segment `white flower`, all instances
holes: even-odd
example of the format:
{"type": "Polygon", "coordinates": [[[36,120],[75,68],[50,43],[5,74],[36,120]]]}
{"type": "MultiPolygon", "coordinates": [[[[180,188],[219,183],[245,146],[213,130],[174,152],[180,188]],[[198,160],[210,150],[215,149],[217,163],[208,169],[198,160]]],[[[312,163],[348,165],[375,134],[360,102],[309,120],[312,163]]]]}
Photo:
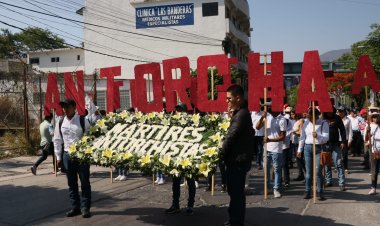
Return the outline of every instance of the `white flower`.
{"type": "Polygon", "coordinates": [[[179,171],[175,169],[174,169],[169,172],[170,174],[175,176],[178,177],[179,177],[179,171]]]}

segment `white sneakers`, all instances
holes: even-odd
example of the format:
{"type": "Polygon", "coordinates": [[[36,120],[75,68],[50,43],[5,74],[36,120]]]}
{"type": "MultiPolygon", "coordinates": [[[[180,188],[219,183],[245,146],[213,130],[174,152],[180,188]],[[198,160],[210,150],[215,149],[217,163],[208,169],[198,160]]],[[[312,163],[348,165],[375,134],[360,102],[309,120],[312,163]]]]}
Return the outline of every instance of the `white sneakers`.
{"type": "Polygon", "coordinates": [[[113,180],[115,181],[126,181],[127,179],[127,177],[123,175],[120,175],[113,180]]]}
{"type": "Polygon", "coordinates": [[[160,178],[158,176],[154,182],[156,184],[159,182],[160,178]]]}
{"type": "Polygon", "coordinates": [[[274,198],[281,198],[282,197],[280,192],[278,190],[274,189],[273,194],[274,192],[274,198]]]}
{"type": "Polygon", "coordinates": [[[165,183],[164,179],[162,178],[160,178],[157,183],[157,185],[161,185],[165,183]]]}
{"type": "Polygon", "coordinates": [[[371,195],[376,195],[376,189],[375,188],[371,188],[371,189],[368,194],[371,195]]]}

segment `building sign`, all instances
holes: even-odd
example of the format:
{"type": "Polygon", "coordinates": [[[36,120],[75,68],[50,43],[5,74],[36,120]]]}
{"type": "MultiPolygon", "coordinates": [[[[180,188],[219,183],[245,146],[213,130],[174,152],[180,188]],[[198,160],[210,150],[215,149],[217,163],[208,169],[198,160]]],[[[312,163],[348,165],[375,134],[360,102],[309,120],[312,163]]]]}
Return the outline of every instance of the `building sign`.
{"type": "Polygon", "coordinates": [[[173,26],[194,25],[194,4],[177,4],[175,5],[167,5],[148,7],[136,8],[136,29],[158,27],[173,26]]]}

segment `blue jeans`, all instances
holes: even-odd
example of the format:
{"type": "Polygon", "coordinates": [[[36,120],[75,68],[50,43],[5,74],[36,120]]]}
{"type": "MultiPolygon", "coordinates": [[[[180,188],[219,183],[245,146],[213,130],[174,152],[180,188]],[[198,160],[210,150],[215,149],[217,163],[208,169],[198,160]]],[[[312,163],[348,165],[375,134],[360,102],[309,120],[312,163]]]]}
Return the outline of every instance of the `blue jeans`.
{"type": "MultiPolygon", "coordinates": [[[[332,157],[333,161],[338,173],[339,186],[344,186],[345,184],[345,179],[344,168],[342,160],[342,151],[339,145],[335,144],[331,145],[330,144],[328,150],[332,152],[332,157]]],[[[328,183],[332,183],[332,173],[331,166],[326,166],[326,182],[328,183]]]]}
{"type": "Polygon", "coordinates": [[[272,161],[273,163],[273,165],[275,177],[273,189],[277,190],[281,187],[282,181],[282,177],[281,173],[282,169],[283,155],[282,153],[277,153],[268,151],[267,154],[267,160],[266,164],[267,168],[267,186],[269,189],[270,185],[270,172],[272,161]]]}
{"type": "Polygon", "coordinates": [[[264,145],[263,140],[263,136],[257,136],[255,137],[256,139],[256,143],[257,147],[256,147],[257,152],[257,156],[256,163],[260,166],[262,166],[263,158],[263,154],[264,150],[263,149],[264,145]]]}
{"type": "Polygon", "coordinates": [[[90,164],[81,164],[76,160],[71,159],[69,154],[66,151],[63,156],[63,162],[64,166],[65,166],[69,189],[69,195],[71,203],[73,209],[86,208],[90,209],[91,205],[91,187],[89,178],[90,176],[90,164]],[[81,201],[78,190],[78,175],[81,182],[82,197],[81,201]]]}
{"type": "MultiPolygon", "coordinates": [[[[311,190],[312,183],[313,177],[313,145],[311,144],[305,144],[304,149],[305,166],[306,170],[305,185],[305,192],[309,194],[310,194],[311,190]]],[[[317,192],[319,193],[323,193],[323,187],[324,179],[322,175],[322,168],[320,164],[320,155],[321,147],[320,145],[316,145],[316,161],[317,181],[317,192]]]]}

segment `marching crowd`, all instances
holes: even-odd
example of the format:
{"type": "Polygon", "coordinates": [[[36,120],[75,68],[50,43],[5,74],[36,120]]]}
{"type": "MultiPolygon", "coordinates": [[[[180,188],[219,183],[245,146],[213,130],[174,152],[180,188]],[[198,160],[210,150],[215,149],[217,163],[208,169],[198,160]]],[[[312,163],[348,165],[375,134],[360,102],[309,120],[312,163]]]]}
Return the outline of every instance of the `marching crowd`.
{"type": "MultiPolygon", "coordinates": [[[[296,114],[292,106],[284,105],[283,112],[276,112],[272,110],[270,103],[261,104],[260,112],[249,112],[244,97],[243,89],[237,85],[232,85],[227,91],[227,98],[228,108],[226,116],[230,118],[230,127],[223,143],[219,167],[222,175],[222,190],[227,192],[230,197],[229,214],[229,220],[223,225],[244,225],[245,203],[245,189],[247,185],[247,174],[251,168],[254,159],[259,170],[266,168],[268,177],[266,182],[270,192],[276,198],[281,198],[286,187],[290,186],[291,181],[305,181],[305,199],[310,199],[312,195],[313,165],[314,158],[313,149],[314,143],[316,152],[317,198],[321,201],[325,200],[324,193],[324,187],[332,187],[332,164],[337,172],[340,191],[346,191],[346,182],[345,175],[350,173],[350,164],[348,156],[363,156],[363,168],[371,170],[371,182],[370,195],[375,195],[376,191],[380,157],[380,108],[373,106],[359,110],[355,109],[349,109],[339,106],[331,112],[322,113],[316,108],[310,108],[304,114],[296,114]],[[299,172],[297,178],[290,178],[289,170],[295,163],[299,172]],[[264,163],[264,149],[268,155],[264,163]],[[315,114],[315,125],[313,118],[315,114]]],[[[72,209],[66,213],[66,217],[81,215],[86,218],[91,216],[90,212],[91,202],[90,166],[71,158],[67,151],[70,145],[81,138],[93,123],[104,115],[98,111],[94,114],[86,117],[80,116],[76,110],[76,104],[74,100],[70,99],[60,102],[66,116],[60,118],[54,123],[51,115],[46,116],[40,127],[42,155],[31,168],[31,172],[36,175],[38,165],[45,160],[49,154],[55,153],[57,164],[53,163],[55,168],[62,167],[67,178],[72,209]],[[78,186],[78,175],[81,182],[82,197],[80,198],[78,186]]],[[[170,208],[165,211],[169,214],[180,212],[179,201],[181,177],[173,177],[172,189],[173,193],[173,202],[170,208]]],[[[198,186],[197,178],[185,178],[189,191],[187,214],[192,215],[193,211],[195,193],[198,186]]],[[[118,169],[119,175],[115,180],[124,181],[128,172],[127,168],[118,169]]],[[[164,175],[158,171],[156,183],[160,185],[164,183],[164,175]]],[[[186,105],[179,103],[176,107],[177,112],[186,111],[186,105]]],[[[211,190],[209,185],[206,190],[211,190]]]]}

